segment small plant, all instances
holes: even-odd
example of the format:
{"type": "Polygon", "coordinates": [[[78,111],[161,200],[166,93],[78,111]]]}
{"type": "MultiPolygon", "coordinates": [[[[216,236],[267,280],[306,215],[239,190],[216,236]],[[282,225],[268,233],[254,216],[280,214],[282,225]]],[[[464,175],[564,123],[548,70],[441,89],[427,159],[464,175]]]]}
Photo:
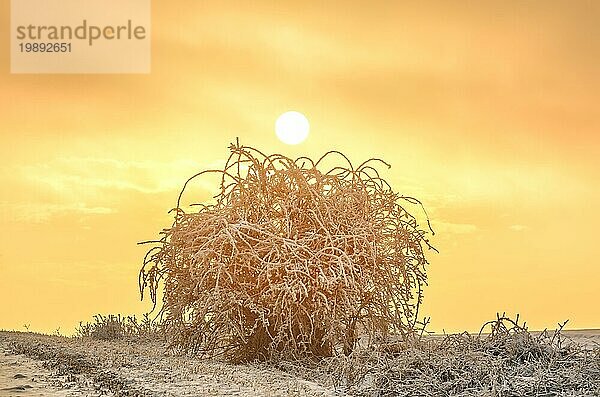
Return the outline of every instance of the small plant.
{"type": "Polygon", "coordinates": [[[150,337],[157,336],[160,332],[159,326],[149,318],[148,314],[145,314],[143,320],[140,321],[134,316],[109,315],[105,316],[99,314],[94,317],[94,323],[86,323],[80,322],[79,326],[76,330],[77,335],[81,337],[89,337],[102,340],[114,340],[131,337],[150,337]]]}

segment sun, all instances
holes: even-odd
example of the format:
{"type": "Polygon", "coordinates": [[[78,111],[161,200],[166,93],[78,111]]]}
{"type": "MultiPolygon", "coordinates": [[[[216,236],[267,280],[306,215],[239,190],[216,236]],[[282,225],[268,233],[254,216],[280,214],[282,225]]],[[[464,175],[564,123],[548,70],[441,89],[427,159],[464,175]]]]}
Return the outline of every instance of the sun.
{"type": "Polygon", "coordinates": [[[310,127],[308,119],[301,113],[296,111],[289,111],[280,115],[275,122],[275,131],[278,138],[283,142],[290,145],[295,145],[304,141],[308,136],[310,127]]]}

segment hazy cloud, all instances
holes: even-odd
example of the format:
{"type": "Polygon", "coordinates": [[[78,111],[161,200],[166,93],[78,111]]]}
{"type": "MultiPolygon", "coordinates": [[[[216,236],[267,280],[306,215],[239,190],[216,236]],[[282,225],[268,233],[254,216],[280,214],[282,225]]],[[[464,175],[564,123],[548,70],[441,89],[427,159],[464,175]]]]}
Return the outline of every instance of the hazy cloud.
{"type": "Polygon", "coordinates": [[[22,221],[36,223],[41,223],[46,222],[55,216],[70,215],[105,215],[117,212],[114,208],[89,206],[84,203],[80,202],[79,203],[65,204],[35,203],[20,203],[16,204],[6,203],[1,203],[2,210],[18,221],[22,221]]]}
{"type": "Polygon", "coordinates": [[[466,234],[475,233],[478,229],[476,225],[467,223],[455,223],[439,221],[435,221],[437,222],[432,222],[432,226],[436,234],[466,234]]]}
{"type": "MultiPolygon", "coordinates": [[[[13,169],[18,177],[11,182],[18,185],[18,192],[28,191],[29,195],[12,196],[7,193],[0,204],[3,218],[35,223],[46,222],[53,217],[71,214],[82,215],[104,215],[118,212],[124,198],[129,197],[152,195],[168,192],[177,193],[189,177],[201,170],[222,168],[224,162],[216,161],[202,165],[198,162],[190,160],[178,160],[169,162],[151,161],[128,161],[105,158],[86,158],[71,157],[57,159],[50,162],[23,166],[13,169]]],[[[208,192],[214,191],[215,187],[214,180],[200,178],[193,183],[193,188],[208,192]]]]}
{"type": "MultiPolygon", "coordinates": [[[[110,190],[133,191],[145,194],[150,194],[178,190],[188,177],[203,169],[220,168],[224,165],[222,161],[215,161],[203,165],[193,160],[178,160],[169,162],[149,161],[127,161],[105,158],[80,158],[73,157],[58,159],[50,163],[33,165],[21,167],[22,172],[26,179],[38,186],[47,186],[61,193],[69,192],[73,193],[80,192],[88,195],[110,190]]],[[[202,185],[202,180],[197,182],[202,185]]]]}
{"type": "Polygon", "coordinates": [[[527,226],[519,224],[515,224],[508,227],[510,228],[508,229],[519,232],[522,231],[527,230],[528,228],[527,226]]]}

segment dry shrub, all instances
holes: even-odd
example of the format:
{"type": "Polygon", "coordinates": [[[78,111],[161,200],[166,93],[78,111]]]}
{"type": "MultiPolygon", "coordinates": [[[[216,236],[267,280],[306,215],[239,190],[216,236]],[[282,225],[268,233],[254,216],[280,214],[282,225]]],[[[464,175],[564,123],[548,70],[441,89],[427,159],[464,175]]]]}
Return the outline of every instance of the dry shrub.
{"type": "Polygon", "coordinates": [[[569,340],[562,333],[563,322],[555,332],[530,333],[524,324],[499,314],[496,319],[485,324],[490,333],[475,335],[467,333],[410,338],[401,342],[379,344],[375,349],[359,347],[348,356],[338,356],[323,360],[317,365],[309,361],[297,362],[280,362],[279,367],[284,370],[334,389],[344,395],[363,396],[420,396],[424,397],[463,396],[600,396],[600,346],[588,347],[569,340]]]}
{"type": "Polygon", "coordinates": [[[187,352],[240,361],[283,357],[329,356],[342,352],[351,353],[360,334],[370,339],[391,334],[406,336],[414,331],[423,286],[426,282],[424,247],[432,248],[414,217],[399,204],[400,200],[420,205],[418,200],[398,194],[380,176],[374,165],[388,165],[381,160],[371,159],[356,167],[341,153],[332,150],[316,161],[303,157],[294,160],[278,154],[266,155],[255,149],[237,144],[230,146],[231,154],[223,170],[207,170],[194,175],[184,186],[174,210],[174,222],[158,241],[146,242],[156,244],[147,254],[140,272],[140,291],[149,290],[152,301],[156,304],[159,281],[164,281],[164,293],[161,314],[173,346],[187,352]],[[186,212],[181,206],[182,195],[191,180],[207,173],[217,173],[221,180],[215,204],[196,204],[196,212],[186,212]],[[342,162],[324,171],[322,164],[335,158],[342,162]]]}
{"type": "Polygon", "coordinates": [[[114,340],[123,338],[140,337],[159,337],[161,332],[159,325],[151,320],[147,313],[142,320],[138,320],[136,316],[104,315],[99,314],[94,316],[94,321],[85,323],[81,322],[76,330],[77,337],[89,337],[102,340],[114,340]]]}

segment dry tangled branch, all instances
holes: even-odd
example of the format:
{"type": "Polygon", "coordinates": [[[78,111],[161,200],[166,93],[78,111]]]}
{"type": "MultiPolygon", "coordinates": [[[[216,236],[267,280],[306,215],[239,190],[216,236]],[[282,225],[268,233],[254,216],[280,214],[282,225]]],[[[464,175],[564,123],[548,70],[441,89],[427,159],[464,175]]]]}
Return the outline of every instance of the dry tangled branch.
{"type": "Polygon", "coordinates": [[[423,286],[426,282],[424,247],[432,248],[414,217],[399,204],[400,199],[422,207],[419,200],[397,194],[376,170],[375,164],[388,164],[373,158],[356,167],[341,153],[332,150],[315,162],[305,156],[294,160],[279,154],[269,155],[238,143],[230,146],[231,154],[223,170],[206,170],[191,177],[183,187],[175,209],[173,227],[163,230],[162,237],[146,255],[140,274],[140,293],[147,288],[155,305],[160,281],[165,282],[161,314],[173,347],[189,352],[238,361],[269,358],[278,355],[287,357],[324,356],[351,352],[359,335],[366,335],[369,340],[391,334],[405,336],[414,332],[423,286]],[[181,206],[181,199],[189,182],[208,173],[217,173],[221,180],[215,204],[198,204],[196,212],[187,213],[181,206]],[[323,172],[324,161],[335,155],[343,163],[323,172]]]}
{"type": "Polygon", "coordinates": [[[473,335],[465,332],[459,334],[413,338],[401,342],[381,344],[376,349],[359,347],[348,356],[337,356],[324,360],[317,365],[308,361],[279,363],[280,368],[335,389],[345,395],[364,396],[530,396],[600,396],[600,347],[590,348],[564,338],[562,329],[566,322],[553,332],[530,333],[520,320],[498,315],[496,319],[485,324],[486,334],[473,335]]]}

